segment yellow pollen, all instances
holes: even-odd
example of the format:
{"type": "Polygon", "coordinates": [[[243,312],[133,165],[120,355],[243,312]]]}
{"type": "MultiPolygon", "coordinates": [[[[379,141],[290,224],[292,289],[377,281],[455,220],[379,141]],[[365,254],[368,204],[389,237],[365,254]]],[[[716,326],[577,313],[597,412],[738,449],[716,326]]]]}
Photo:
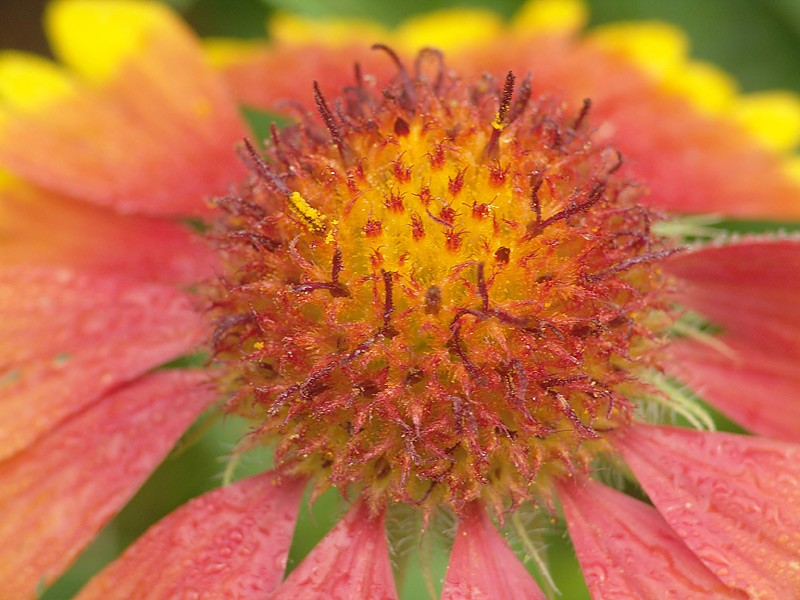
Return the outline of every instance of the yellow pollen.
{"type": "Polygon", "coordinates": [[[310,232],[319,234],[325,231],[327,226],[325,217],[317,210],[310,206],[300,193],[295,191],[287,199],[288,204],[292,210],[303,222],[306,227],[310,232]]]}

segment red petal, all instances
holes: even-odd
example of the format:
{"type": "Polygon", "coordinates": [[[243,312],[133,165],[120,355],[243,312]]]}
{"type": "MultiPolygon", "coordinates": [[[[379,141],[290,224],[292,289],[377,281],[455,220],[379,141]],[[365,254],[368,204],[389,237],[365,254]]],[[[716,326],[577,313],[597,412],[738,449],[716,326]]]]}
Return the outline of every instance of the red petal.
{"type": "Polygon", "coordinates": [[[312,551],[277,590],[270,600],[329,600],[333,598],[368,600],[392,600],[397,598],[388,553],[384,523],[384,514],[372,515],[365,502],[359,500],[344,518],[312,551]]]}
{"type": "Polygon", "coordinates": [[[678,536],[720,579],[730,586],[743,589],[754,598],[793,599],[800,588],[800,447],[767,439],[721,433],[703,432],[671,427],[638,425],[630,427],[613,439],[615,444],[659,511],[678,536]]]}
{"type": "Polygon", "coordinates": [[[67,267],[103,275],[124,274],[130,278],[173,284],[194,282],[213,274],[217,260],[208,246],[185,226],[168,220],[132,215],[122,216],[109,210],[45,193],[29,186],[17,185],[0,190],[0,262],[4,265],[20,264],[31,265],[45,264],[67,267]]]}
{"type": "Polygon", "coordinates": [[[750,238],[734,244],[708,247],[675,256],[666,263],[670,272],[688,281],[690,285],[680,299],[726,329],[727,334],[748,344],[755,350],[784,354],[800,359],[800,299],[800,240],[771,240],[750,238]]]}
{"type": "Polygon", "coordinates": [[[90,581],[74,600],[169,600],[180,598],[247,600],[262,600],[281,582],[304,484],[299,481],[275,481],[275,473],[269,472],[213,491],[193,500],[169,515],[152,527],[118,559],[90,581]]]}
{"type": "Polygon", "coordinates": [[[459,521],[459,526],[447,571],[441,600],[545,600],[545,597],[534,580],[493,525],[485,511],[480,505],[474,503],[469,505],[459,521]]]}
{"type": "Polygon", "coordinates": [[[186,353],[196,346],[205,331],[200,315],[194,310],[186,296],[174,290],[156,285],[133,284],[124,280],[81,275],[64,270],[41,268],[0,268],[0,364],[3,392],[0,402],[0,458],[8,457],[28,444],[66,417],[83,409],[115,387],[160,364],[186,353]]]}
{"type": "Polygon", "coordinates": [[[201,384],[203,376],[197,373],[170,371],[148,376],[104,398],[82,413],[66,421],[50,434],[7,461],[0,463],[0,512],[4,517],[0,522],[0,573],[4,598],[31,598],[41,581],[50,582],[64,570],[105,524],[128,500],[163,459],[178,438],[215,397],[213,390],[201,384]]]}
{"type": "Polygon", "coordinates": [[[769,355],[745,343],[724,336],[718,339],[730,349],[731,354],[725,354],[705,344],[689,340],[670,345],[670,354],[676,358],[669,364],[672,374],[679,378],[702,397],[749,431],[785,441],[800,442],[800,373],[796,359],[789,359],[781,355],[769,355]]]}
{"type": "MultiPolygon", "coordinates": [[[[226,194],[229,185],[242,179],[246,172],[236,156],[235,145],[246,135],[235,105],[221,81],[206,63],[198,40],[178,18],[160,7],[142,4],[142,10],[152,12],[154,19],[135,35],[141,44],[127,52],[99,90],[87,85],[76,94],[68,96],[30,114],[11,114],[4,121],[0,138],[0,160],[12,171],[46,189],[113,207],[122,212],[179,215],[204,211],[204,197],[226,194]]],[[[95,16],[91,26],[103,23],[104,33],[85,29],[81,35],[104,41],[113,36],[113,28],[121,28],[120,37],[133,37],[123,30],[130,24],[115,21],[113,13],[104,20],[95,16]]],[[[97,13],[109,9],[98,2],[97,13]]]]}
{"type": "Polygon", "coordinates": [[[593,481],[561,483],[558,487],[570,535],[588,587],[594,599],[621,600],[625,599],[658,598],[681,600],[717,598],[742,599],[743,595],[728,588],[683,544],[655,509],[624,494],[593,481]]]}

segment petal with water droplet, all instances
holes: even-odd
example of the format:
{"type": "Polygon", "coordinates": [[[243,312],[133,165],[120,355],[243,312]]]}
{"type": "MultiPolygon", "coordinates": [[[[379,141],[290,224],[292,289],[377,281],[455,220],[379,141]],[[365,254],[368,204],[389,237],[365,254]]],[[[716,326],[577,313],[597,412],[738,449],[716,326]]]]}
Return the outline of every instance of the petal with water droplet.
{"type": "Polygon", "coordinates": [[[747,343],[725,336],[716,338],[727,346],[727,351],[721,351],[704,343],[693,340],[680,340],[670,346],[670,353],[675,359],[668,366],[672,374],[737,423],[751,432],[790,442],[800,442],[800,371],[796,358],[767,354],[747,343]]]}
{"type": "Polygon", "coordinates": [[[122,277],[102,277],[56,267],[0,267],[0,443],[0,458],[10,457],[57,425],[60,421],[89,407],[105,394],[147,371],[194,349],[206,333],[201,317],[188,296],[170,287],[131,281],[122,277]]]}
{"type": "Polygon", "coordinates": [[[476,502],[466,508],[464,514],[460,517],[458,530],[447,571],[441,600],[546,600],[544,596],[533,578],[528,572],[491,522],[485,510],[476,502]]]}
{"type": "Polygon", "coordinates": [[[744,595],[725,586],[679,539],[655,509],[622,493],[590,480],[585,482],[560,482],[558,489],[569,531],[585,580],[594,600],[638,600],[642,598],[656,598],[668,600],[744,599],[744,595]]]}
{"type": "Polygon", "coordinates": [[[119,558],[89,582],[74,600],[172,600],[178,598],[213,598],[237,600],[263,600],[278,584],[283,574],[303,488],[303,482],[296,480],[277,480],[274,472],[268,472],[210,492],[187,503],[154,525],[119,558]]]}
{"type": "Polygon", "coordinates": [[[700,432],[676,427],[635,425],[614,436],[613,441],[661,514],[678,536],[714,574],[729,586],[742,589],[755,598],[794,599],[800,587],[800,446],[761,438],[714,432],[700,432]]]}
{"type": "Polygon", "coordinates": [[[687,281],[681,300],[724,328],[727,335],[760,351],[796,360],[800,359],[800,312],[796,309],[800,301],[800,279],[796,275],[800,270],[800,240],[750,237],[732,244],[706,247],[673,256],[665,262],[666,270],[687,281]]]}
{"type": "Polygon", "coordinates": [[[169,284],[188,284],[216,274],[218,259],[206,243],[188,227],[169,219],[121,214],[77,200],[56,195],[19,181],[0,179],[0,265],[53,265],[103,275],[125,274],[126,278],[169,284]]]}
{"type": "Polygon", "coordinates": [[[39,581],[50,582],[61,573],[129,499],[158,465],[190,424],[216,397],[214,390],[204,385],[205,375],[195,372],[164,371],[146,377],[105,397],[85,411],[65,421],[56,429],[12,458],[0,463],[0,524],[0,580],[4,598],[33,598],[39,581]]]}
{"type": "Polygon", "coordinates": [[[288,577],[269,600],[397,600],[389,558],[384,523],[384,514],[372,514],[365,501],[358,501],[343,518],[288,577]]]}

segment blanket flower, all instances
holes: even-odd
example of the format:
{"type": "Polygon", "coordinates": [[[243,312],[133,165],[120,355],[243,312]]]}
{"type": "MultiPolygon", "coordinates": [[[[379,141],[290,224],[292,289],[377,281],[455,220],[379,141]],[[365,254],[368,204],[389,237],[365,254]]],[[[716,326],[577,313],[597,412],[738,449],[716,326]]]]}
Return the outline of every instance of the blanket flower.
{"type": "Polygon", "coordinates": [[[55,0],[46,23],[59,64],[12,51],[0,55],[0,390],[0,572],[8,598],[31,598],[60,575],[137,490],[203,411],[240,415],[253,423],[233,455],[272,447],[275,469],[210,491],[167,515],[89,582],[76,598],[397,598],[385,527],[398,509],[419,511],[428,527],[443,512],[458,520],[442,599],[547,597],[494,523],[519,523],[522,510],[564,517],[592,598],[797,598],[800,581],[800,422],[798,403],[800,241],[789,235],[711,236],[697,214],[792,221],[800,217],[800,184],[791,151],[800,136],[800,101],[786,93],[739,96],[725,74],[687,58],[682,34],[661,24],[615,25],[581,34],[586,9],[572,0],[531,0],[510,24],[485,11],[459,10],[420,16],[392,31],[364,22],[309,22],[286,14],[274,17],[270,42],[201,42],[167,7],[144,0],[55,0]],[[347,514],[285,579],[283,575],[301,495],[309,486],[315,496],[331,486],[353,501],[347,514]],[[262,148],[238,113],[240,103],[284,115],[289,125],[273,125],[262,148]],[[749,433],[719,432],[699,396],[749,433]]]}

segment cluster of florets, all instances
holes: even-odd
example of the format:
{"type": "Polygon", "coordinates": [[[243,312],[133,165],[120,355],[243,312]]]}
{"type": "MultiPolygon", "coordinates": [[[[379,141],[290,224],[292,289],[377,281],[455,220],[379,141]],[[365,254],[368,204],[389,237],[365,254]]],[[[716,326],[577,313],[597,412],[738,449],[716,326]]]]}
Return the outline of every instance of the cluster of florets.
{"type": "Polygon", "coordinates": [[[622,158],[612,150],[591,145],[587,103],[572,109],[550,98],[533,97],[529,77],[515,89],[515,78],[460,78],[446,71],[438,52],[421,53],[413,76],[404,69],[383,90],[356,71],[356,83],[332,102],[314,87],[318,117],[304,113],[298,123],[273,132],[262,157],[248,142],[243,153],[254,175],[238,196],[217,201],[227,215],[215,234],[230,267],[214,295],[217,328],[213,343],[217,360],[229,367],[230,410],[256,419],[252,443],[275,442],[275,463],[286,472],[318,476],[319,485],[358,486],[374,501],[461,505],[477,497],[513,505],[531,495],[547,473],[586,464],[607,431],[629,424],[638,374],[654,367],[652,356],[667,320],[659,261],[673,250],[651,231],[652,213],[637,203],[639,189],[615,175],[622,158]]]}

